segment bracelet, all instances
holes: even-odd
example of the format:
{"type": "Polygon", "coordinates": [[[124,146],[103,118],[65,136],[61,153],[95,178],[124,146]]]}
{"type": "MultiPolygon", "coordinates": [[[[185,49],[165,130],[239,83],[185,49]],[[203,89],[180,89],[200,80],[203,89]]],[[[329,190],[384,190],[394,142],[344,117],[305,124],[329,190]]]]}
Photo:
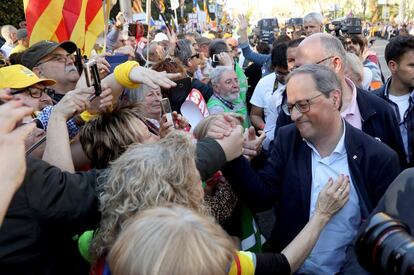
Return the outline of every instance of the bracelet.
{"type": "Polygon", "coordinates": [[[114,72],[114,76],[117,82],[121,84],[123,86],[127,88],[132,89],[139,87],[140,84],[135,82],[131,81],[129,76],[133,68],[139,66],[139,63],[135,61],[126,61],[126,62],[115,67],[114,72]]]}

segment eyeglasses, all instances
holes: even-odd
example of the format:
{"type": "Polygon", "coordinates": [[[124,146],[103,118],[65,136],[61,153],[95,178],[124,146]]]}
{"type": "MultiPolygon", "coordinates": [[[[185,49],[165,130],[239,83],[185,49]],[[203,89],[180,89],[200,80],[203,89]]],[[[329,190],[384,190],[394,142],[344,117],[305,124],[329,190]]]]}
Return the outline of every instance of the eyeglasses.
{"type": "Polygon", "coordinates": [[[327,57],[317,62],[315,62],[315,64],[319,64],[324,62],[336,56],[330,56],[328,57],[327,57]]]}
{"type": "Polygon", "coordinates": [[[25,88],[16,90],[12,90],[10,94],[12,95],[28,92],[31,97],[34,98],[41,98],[43,94],[44,93],[48,94],[51,97],[53,97],[54,93],[55,93],[53,89],[48,88],[44,88],[28,87],[29,88],[25,88]]]}
{"type": "Polygon", "coordinates": [[[54,54],[53,57],[44,61],[41,61],[36,64],[35,67],[49,62],[55,61],[60,63],[64,63],[65,64],[69,62],[67,61],[72,61],[72,63],[75,59],[73,55],[71,54],[63,55],[65,54],[54,54]]]}
{"type": "MultiPolygon", "coordinates": [[[[329,56],[325,58],[314,63],[315,64],[320,64],[330,59],[336,57],[334,56],[329,56]]],[[[296,65],[291,69],[294,70],[300,67],[301,66],[296,65]]]]}
{"type": "Polygon", "coordinates": [[[282,109],[286,115],[290,116],[294,107],[301,113],[305,113],[309,111],[310,109],[310,105],[312,105],[312,100],[313,100],[322,95],[322,93],[319,94],[311,98],[298,101],[293,104],[290,104],[286,103],[282,105],[282,109]]]}

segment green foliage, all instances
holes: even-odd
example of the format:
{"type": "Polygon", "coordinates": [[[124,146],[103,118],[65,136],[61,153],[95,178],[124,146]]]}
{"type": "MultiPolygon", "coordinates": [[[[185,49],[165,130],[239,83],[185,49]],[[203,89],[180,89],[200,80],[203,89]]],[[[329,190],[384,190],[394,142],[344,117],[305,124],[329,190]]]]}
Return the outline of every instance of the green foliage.
{"type": "Polygon", "coordinates": [[[0,26],[9,24],[18,27],[20,22],[25,20],[25,18],[23,6],[23,0],[9,0],[5,1],[0,1],[0,26]]]}

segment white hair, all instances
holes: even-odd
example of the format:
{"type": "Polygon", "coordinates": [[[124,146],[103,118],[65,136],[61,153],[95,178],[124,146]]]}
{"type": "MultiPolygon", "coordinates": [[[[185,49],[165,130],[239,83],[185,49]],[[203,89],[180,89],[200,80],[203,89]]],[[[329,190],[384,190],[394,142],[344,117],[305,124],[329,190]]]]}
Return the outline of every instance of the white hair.
{"type": "Polygon", "coordinates": [[[304,23],[311,22],[317,22],[319,24],[323,24],[323,17],[320,13],[314,12],[310,12],[312,13],[308,13],[304,18],[304,23]]]}
{"type": "Polygon", "coordinates": [[[213,85],[217,84],[220,80],[222,75],[223,74],[229,71],[234,71],[234,69],[230,66],[218,66],[212,70],[210,74],[210,76],[211,84],[213,85]]]}
{"type": "Polygon", "coordinates": [[[346,52],[346,57],[347,60],[346,65],[346,70],[348,71],[348,75],[351,79],[357,86],[361,86],[364,76],[364,68],[362,62],[358,56],[353,53],[346,52]]]}

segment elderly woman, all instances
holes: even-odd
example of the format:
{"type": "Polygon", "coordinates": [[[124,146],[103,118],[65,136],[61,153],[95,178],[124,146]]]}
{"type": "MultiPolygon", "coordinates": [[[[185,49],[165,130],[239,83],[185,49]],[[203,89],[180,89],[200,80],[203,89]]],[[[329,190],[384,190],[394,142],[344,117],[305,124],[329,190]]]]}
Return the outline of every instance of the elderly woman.
{"type": "Polygon", "coordinates": [[[160,127],[160,123],[162,115],[161,104],[162,95],[161,93],[161,89],[158,85],[157,88],[152,88],[148,85],[142,84],[139,88],[135,89],[129,90],[127,94],[128,100],[131,103],[141,103],[143,107],[142,111],[144,116],[152,123],[158,128],[160,127]]]}
{"type": "Polygon", "coordinates": [[[128,220],[138,212],[156,206],[160,206],[166,203],[175,203],[189,208],[201,213],[208,213],[204,204],[204,194],[195,161],[195,147],[189,135],[184,133],[175,132],[153,144],[140,144],[131,146],[122,156],[112,163],[106,178],[106,187],[100,199],[102,217],[100,225],[93,240],[91,248],[92,256],[95,261],[108,253],[118,235],[128,220]]]}
{"type": "Polygon", "coordinates": [[[249,118],[247,110],[246,101],[246,93],[240,91],[239,81],[235,72],[232,67],[226,67],[217,67],[211,72],[210,77],[214,92],[213,96],[208,100],[207,105],[210,114],[214,114],[228,112],[233,112],[242,115],[244,119],[243,126],[244,128],[248,128],[250,125],[249,118]]]}

